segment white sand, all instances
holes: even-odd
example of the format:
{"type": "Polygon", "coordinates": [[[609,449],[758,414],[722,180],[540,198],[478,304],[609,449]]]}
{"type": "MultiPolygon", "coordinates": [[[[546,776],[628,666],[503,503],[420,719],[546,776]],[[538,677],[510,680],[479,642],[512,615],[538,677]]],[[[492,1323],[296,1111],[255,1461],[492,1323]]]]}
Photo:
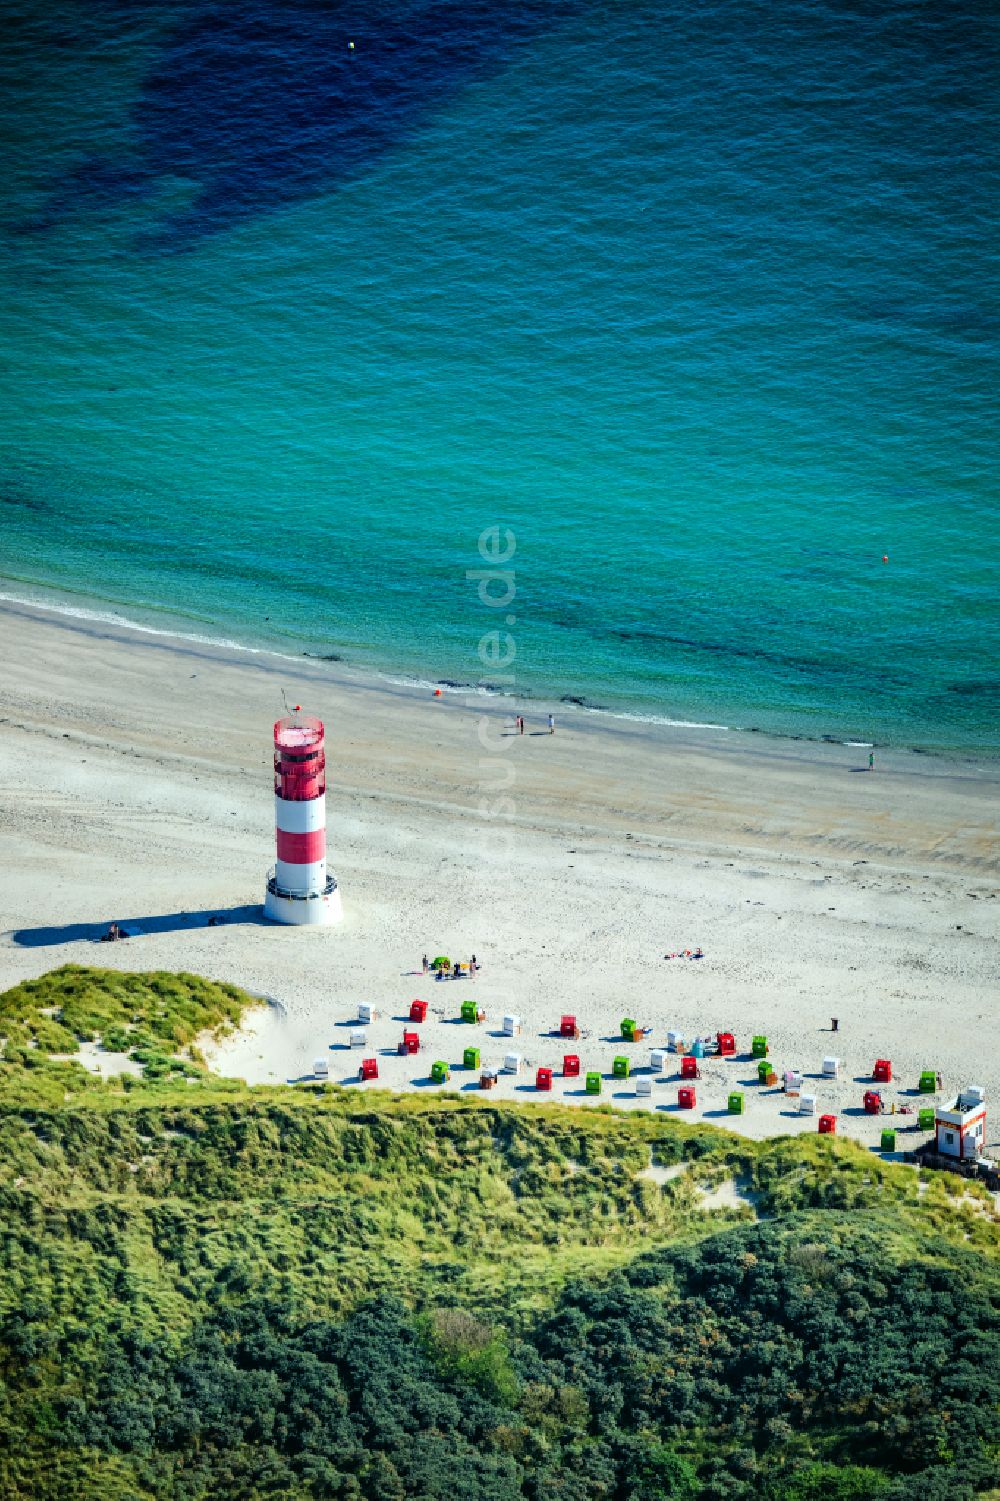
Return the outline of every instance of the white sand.
{"type": "MultiPolygon", "coordinates": [[[[584,1065],[607,1073],[621,1051],[645,1066],[650,1044],[624,1048],[615,1038],[622,1015],[653,1027],[653,1046],[674,1026],[689,1036],[731,1029],[744,1053],[754,1032],[767,1033],[774,1062],[815,1074],[829,1051],[845,1061],[841,1081],[809,1080],[820,1109],[840,1114],[839,1130],[873,1142],[883,1122],[856,1113],[875,1056],[890,1056],[900,1083],[885,1098],[909,1104],[921,1068],[941,1070],[946,1090],[979,1081],[1000,1109],[1000,1009],[997,1004],[997,769],[882,751],[876,774],[857,773],[867,753],[841,746],[617,722],[559,708],[558,734],[506,735],[511,709],[494,701],[353,681],[342,669],[237,653],[11,606],[0,615],[4,672],[0,689],[0,838],[5,876],[0,914],[0,981],[6,985],[64,963],[195,970],[281,1001],[213,1054],[217,1067],[259,1083],[300,1077],[325,1053],[333,1080],[351,1079],[362,1055],[343,1046],[359,1000],[383,1009],[364,1054],[378,1055],[382,1088],[425,1088],[433,1059],[457,1063],[470,1043],[493,1065],[515,1046],[532,1065],[518,1078],[504,1075],[493,1097],[535,1099],[533,1066],[560,1063],[564,1048],[547,1030],[572,1011],[588,1034],[578,1047],[584,1065]],[[270,735],[284,689],[328,722],[328,851],[342,888],[346,922],[330,930],[281,929],[260,921],[264,873],[273,860],[270,735]],[[477,981],[432,983],[417,972],[423,952],[482,961],[477,981]],[[393,1053],[411,997],[432,1005],[416,1060],[393,1053]],[[456,1024],[460,1001],[473,995],[489,1014],[482,1028],[456,1024]],[[112,919],[143,931],[120,946],[93,942],[112,919]],[[495,1035],[505,1010],[521,1014],[525,1029],[515,1044],[495,1035]],[[664,953],[701,944],[703,961],[663,960],[664,953]]],[[[755,1136],[817,1128],[782,1095],[761,1089],[747,1060],[705,1062],[694,1114],[755,1136]],[[746,1085],[746,1115],[722,1115],[732,1086],[746,1085]]],[[[636,1100],[631,1082],[605,1080],[602,1100],[618,1107],[675,1111],[677,1078],[657,1078],[651,1101],[636,1100]]],[[[556,1079],[553,1098],[583,1102],[582,1081],[556,1079]]],[[[455,1070],[450,1088],[474,1088],[471,1077],[455,1070]]],[[[529,728],[537,728],[548,705],[534,706],[529,728]]]]}

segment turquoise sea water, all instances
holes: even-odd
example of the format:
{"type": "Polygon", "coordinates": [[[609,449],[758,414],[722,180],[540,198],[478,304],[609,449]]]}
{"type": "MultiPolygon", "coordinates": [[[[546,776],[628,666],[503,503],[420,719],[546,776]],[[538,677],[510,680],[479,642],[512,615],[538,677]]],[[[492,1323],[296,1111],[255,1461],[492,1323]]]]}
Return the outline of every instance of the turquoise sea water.
{"type": "Polygon", "coordinates": [[[992,747],[1000,698],[995,412],[1000,322],[995,237],[996,36],[981,5],[716,3],[259,5],[236,0],[224,5],[15,4],[7,9],[4,75],[0,593],[112,604],[136,620],[181,619],[191,630],[431,679],[494,680],[476,653],[485,630],[511,630],[516,692],[552,703],[567,695],[622,712],[984,754],[992,747]],[[495,523],[514,531],[517,597],[506,612],[487,611],[469,580],[481,531],[495,523]]]}

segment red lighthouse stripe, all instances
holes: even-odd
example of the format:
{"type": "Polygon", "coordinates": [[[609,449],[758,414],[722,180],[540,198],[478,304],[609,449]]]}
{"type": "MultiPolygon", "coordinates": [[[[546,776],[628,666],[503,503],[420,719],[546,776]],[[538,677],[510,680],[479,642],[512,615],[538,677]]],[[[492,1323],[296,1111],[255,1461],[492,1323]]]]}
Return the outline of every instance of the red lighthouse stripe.
{"type": "Polygon", "coordinates": [[[325,859],[325,828],[303,833],[292,833],[280,829],[276,829],[277,858],[285,862],[299,864],[312,864],[325,859]]]}

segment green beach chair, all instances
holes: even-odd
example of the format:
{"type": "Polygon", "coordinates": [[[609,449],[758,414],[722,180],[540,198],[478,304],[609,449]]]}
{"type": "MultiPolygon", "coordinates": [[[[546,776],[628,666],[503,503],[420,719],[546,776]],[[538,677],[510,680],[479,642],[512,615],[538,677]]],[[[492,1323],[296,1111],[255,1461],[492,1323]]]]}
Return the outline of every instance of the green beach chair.
{"type": "Polygon", "coordinates": [[[895,1152],[896,1148],[896,1130],[887,1128],[882,1130],[881,1135],[881,1143],[880,1150],[886,1153],[895,1152]]]}
{"type": "Polygon", "coordinates": [[[450,1071],[449,1066],[446,1061],[439,1060],[432,1063],[431,1072],[431,1079],[433,1083],[440,1084],[447,1082],[450,1076],[450,1071]]]}
{"type": "Polygon", "coordinates": [[[631,1042],[635,1040],[635,1033],[636,1023],[634,1019],[628,1018],[624,1018],[621,1022],[620,1029],[622,1039],[631,1042]]]}
{"type": "Polygon", "coordinates": [[[924,1070],[919,1074],[918,1089],[918,1093],[935,1093],[937,1086],[937,1081],[936,1072],[931,1070],[924,1070]]]}
{"type": "Polygon", "coordinates": [[[767,1061],[762,1061],[758,1063],[758,1083],[765,1084],[772,1070],[772,1065],[767,1061]]]}
{"type": "Polygon", "coordinates": [[[935,1110],[931,1107],[921,1107],[918,1112],[918,1119],[917,1121],[918,1129],[922,1131],[933,1131],[935,1126],[935,1110]]]}
{"type": "Polygon", "coordinates": [[[469,1047],[464,1050],[463,1057],[463,1067],[467,1069],[478,1070],[481,1065],[481,1056],[480,1049],[476,1047],[469,1047]]]}
{"type": "Polygon", "coordinates": [[[755,1035],[752,1039],[752,1043],[751,1054],[754,1059],[763,1059],[767,1057],[768,1051],[768,1044],[767,1037],[762,1035],[755,1035]]]}
{"type": "Polygon", "coordinates": [[[613,1077],[617,1079],[624,1079],[629,1077],[630,1069],[630,1063],[629,1058],[623,1055],[619,1055],[614,1058],[613,1063],[613,1077]]]}
{"type": "Polygon", "coordinates": [[[477,1003],[473,1000],[466,1000],[461,1003],[460,1014],[462,1023],[470,1023],[475,1024],[477,1021],[477,1003]]]}
{"type": "Polygon", "coordinates": [[[742,1091],[735,1091],[728,1094],[728,1113],[740,1115],[744,1114],[744,1095],[742,1091]]]}
{"type": "Polygon", "coordinates": [[[602,1075],[598,1072],[588,1072],[586,1076],[585,1087],[585,1093],[599,1095],[602,1090],[602,1075]]]}

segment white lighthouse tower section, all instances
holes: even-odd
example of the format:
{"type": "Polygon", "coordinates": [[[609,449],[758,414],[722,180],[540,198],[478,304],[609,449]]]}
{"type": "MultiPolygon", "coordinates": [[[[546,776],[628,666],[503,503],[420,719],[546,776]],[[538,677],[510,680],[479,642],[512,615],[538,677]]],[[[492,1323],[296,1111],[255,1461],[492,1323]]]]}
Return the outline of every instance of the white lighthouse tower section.
{"type": "Polygon", "coordinates": [[[301,715],[297,708],[295,715],[278,721],[274,727],[274,766],[276,861],[268,876],[264,905],[264,917],[288,925],[323,925],[337,922],[343,917],[340,894],[335,878],[327,869],[325,827],[325,730],[321,720],[301,715]]]}
{"type": "MultiPolygon", "coordinates": [[[[325,794],[320,794],[313,799],[305,802],[287,801],[275,796],[275,831],[293,835],[325,834],[326,821],[325,810],[325,794]]],[[[321,890],[325,884],[327,873],[324,839],[324,853],[322,858],[309,862],[277,858],[275,872],[278,883],[283,889],[305,895],[312,891],[321,890]]],[[[299,845],[308,848],[307,841],[301,841],[299,845]]]]}

